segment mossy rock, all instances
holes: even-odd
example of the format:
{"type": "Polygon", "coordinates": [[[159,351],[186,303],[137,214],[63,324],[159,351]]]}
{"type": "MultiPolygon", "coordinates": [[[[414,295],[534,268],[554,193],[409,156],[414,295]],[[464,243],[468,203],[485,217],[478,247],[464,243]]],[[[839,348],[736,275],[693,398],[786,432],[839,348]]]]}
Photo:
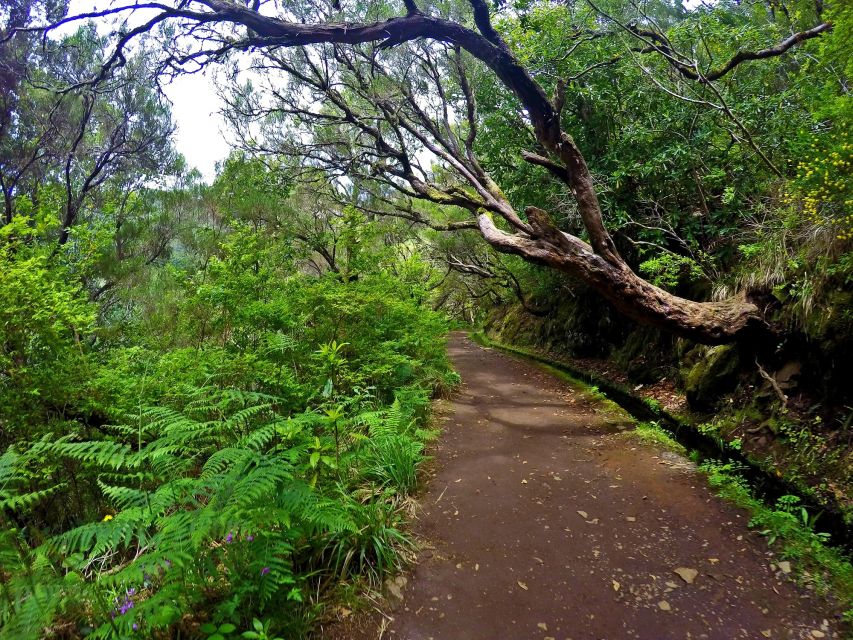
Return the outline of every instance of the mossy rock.
{"type": "Polygon", "coordinates": [[[646,326],[639,326],[630,333],[623,346],[613,352],[613,359],[625,371],[630,381],[645,384],[657,382],[670,373],[677,365],[672,337],[655,328],[646,326]]]}
{"type": "Polygon", "coordinates": [[[709,411],[715,408],[722,395],[734,389],[737,384],[737,375],[740,364],[740,358],[737,348],[733,345],[722,345],[705,349],[703,357],[696,358],[693,365],[685,375],[684,386],[687,400],[691,408],[700,411],[709,411]]]}

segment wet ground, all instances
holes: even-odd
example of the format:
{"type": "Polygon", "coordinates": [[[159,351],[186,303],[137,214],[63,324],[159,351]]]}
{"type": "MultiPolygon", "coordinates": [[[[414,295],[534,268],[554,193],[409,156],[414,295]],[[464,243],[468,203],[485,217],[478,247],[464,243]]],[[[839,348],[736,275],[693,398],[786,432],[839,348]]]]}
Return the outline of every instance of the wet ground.
{"type": "Polygon", "coordinates": [[[459,333],[451,338],[450,355],[464,385],[443,417],[444,432],[435,454],[434,472],[421,499],[422,507],[415,529],[427,547],[410,573],[390,585],[382,613],[354,616],[327,631],[328,639],[398,638],[408,640],[528,640],[808,638],[841,638],[828,603],[792,583],[785,575],[788,565],[769,554],[766,540],[747,528],[748,515],[714,497],[688,460],[624,436],[612,419],[570,387],[528,363],[475,344],[459,333]]]}

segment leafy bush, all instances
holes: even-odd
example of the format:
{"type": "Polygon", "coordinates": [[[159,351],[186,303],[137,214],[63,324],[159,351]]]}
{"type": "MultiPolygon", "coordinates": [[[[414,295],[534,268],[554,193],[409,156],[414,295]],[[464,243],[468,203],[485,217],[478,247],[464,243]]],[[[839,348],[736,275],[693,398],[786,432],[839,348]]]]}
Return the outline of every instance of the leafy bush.
{"type": "Polygon", "coordinates": [[[289,627],[306,615],[304,602],[321,577],[370,573],[377,578],[396,565],[396,549],[407,545],[392,496],[413,490],[423,445],[411,417],[423,411],[428,396],[423,392],[404,394],[390,408],[346,416],[346,436],[336,439],[327,416],[315,410],[288,416],[278,411],[279,397],[211,388],[198,390],[181,411],[162,406],[143,410],[134,424],[114,427],[122,437],[84,442],[71,435],[48,436],[20,454],[12,448],[0,457],[0,505],[24,519],[57,492],[68,491],[76,476],[98,484],[104,516],[48,537],[36,544],[27,529],[9,526],[2,540],[3,567],[12,574],[5,587],[14,597],[0,606],[5,638],[27,638],[33,628],[92,630],[92,637],[110,637],[175,628],[191,632],[202,620],[188,612],[202,612],[217,622],[239,620],[248,624],[252,615],[273,613],[289,627]],[[76,472],[41,482],[26,471],[35,464],[76,472]]]}
{"type": "Polygon", "coordinates": [[[78,396],[87,363],[83,342],[93,333],[96,309],[88,300],[67,268],[52,262],[48,251],[33,244],[33,232],[25,218],[17,217],[12,223],[0,228],[0,370],[0,451],[14,440],[38,435],[37,430],[44,421],[62,418],[70,399],[78,396]]]}
{"type": "MultiPolygon", "coordinates": [[[[321,601],[338,582],[363,576],[377,584],[412,548],[403,532],[405,496],[415,488],[427,433],[423,429],[432,390],[453,381],[444,349],[445,321],[402,292],[401,285],[379,271],[346,283],[335,277],[288,276],[267,287],[272,275],[226,259],[197,286],[194,275],[184,275],[183,317],[172,329],[171,346],[143,330],[135,343],[80,344],[74,329],[90,331],[95,317],[81,290],[64,284],[62,271],[49,268],[42,257],[6,252],[7,272],[29,278],[30,291],[21,293],[8,322],[34,334],[6,352],[9,364],[26,347],[29,370],[54,371],[56,389],[73,380],[80,385],[63,418],[50,418],[14,436],[15,444],[0,455],[1,565],[0,629],[4,638],[32,638],[32,629],[44,629],[44,635],[107,637],[220,634],[222,628],[251,629],[254,617],[268,618],[264,633],[304,634],[321,607],[321,601]],[[27,306],[54,310],[41,325],[28,325],[19,317],[27,306]]],[[[4,384],[32,387],[34,380],[9,366],[4,384]]],[[[14,302],[14,281],[3,279],[3,295],[14,302]]],[[[4,392],[3,418],[11,421],[9,394],[4,392]]]]}

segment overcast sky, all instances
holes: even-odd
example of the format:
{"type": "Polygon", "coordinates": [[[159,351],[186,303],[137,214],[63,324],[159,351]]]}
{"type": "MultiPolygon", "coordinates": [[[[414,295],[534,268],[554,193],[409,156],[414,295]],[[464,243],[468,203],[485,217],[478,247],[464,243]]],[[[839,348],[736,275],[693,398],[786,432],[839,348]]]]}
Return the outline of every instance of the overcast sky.
{"type": "Polygon", "coordinates": [[[218,112],[222,103],[215,91],[210,73],[178,76],[171,84],[164,87],[164,91],[173,104],[172,108],[173,118],[177,126],[175,137],[175,145],[178,151],[184,155],[189,165],[200,170],[207,181],[211,181],[215,174],[215,163],[228,156],[229,148],[225,135],[225,124],[218,112]]]}
{"type": "MultiPolygon", "coordinates": [[[[224,159],[228,155],[229,147],[225,138],[225,123],[218,113],[221,102],[213,87],[212,72],[178,76],[171,84],[164,87],[166,95],[172,103],[173,118],[177,127],[174,140],[177,150],[185,156],[190,167],[199,169],[207,181],[211,181],[215,175],[215,163],[224,159]]],[[[68,16],[103,9],[110,5],[110,0],[71,0],[68,16]]],[[[65,34],[75,31],[78,25],[70,24],[59,30],[57,34],[65,34]]]]}

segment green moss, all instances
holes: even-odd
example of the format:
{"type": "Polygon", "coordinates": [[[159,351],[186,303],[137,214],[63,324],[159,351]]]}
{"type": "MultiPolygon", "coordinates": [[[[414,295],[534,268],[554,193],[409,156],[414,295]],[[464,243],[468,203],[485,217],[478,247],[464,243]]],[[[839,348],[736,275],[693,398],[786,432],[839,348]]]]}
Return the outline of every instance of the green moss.
{"type": "Polygon", "coordinates": [[[629,437],[638,439],[642,441],[686,456],[688,453],[686,448],[675,440],[668,432],[655,422],[642,422],[637,424],[635,429],[626,435],[629,437]]]}
{"type": "Polygon", "coordinates": [[[721,395],[735,388],[737,381],[737,374],[740,364],[740,360],[737,348],[733,345],[722,345],[707,349],[702,357],[697,358],[687,374],[684,381],[685,392],[689,405],[698,410],[711,410],[717,403],[721,395]]]}

